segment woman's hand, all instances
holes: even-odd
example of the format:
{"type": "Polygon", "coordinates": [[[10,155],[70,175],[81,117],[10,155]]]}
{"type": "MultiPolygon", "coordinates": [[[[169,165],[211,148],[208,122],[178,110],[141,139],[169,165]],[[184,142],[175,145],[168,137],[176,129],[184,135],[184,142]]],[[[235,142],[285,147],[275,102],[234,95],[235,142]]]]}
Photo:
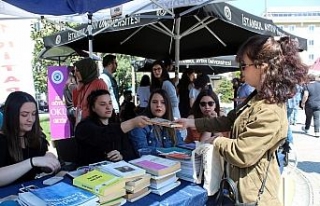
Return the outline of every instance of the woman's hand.
{"type": "Polygon", "coordinates": [[[49,168],[51,174],[59,170],[61,167],[60,163],[56,157],[51,153],[48,153],[44,156],[33,157],[32,160],[33,165],[37,167],[49,168]]]}
{"type": "Polygon", "coordinates": [[[148,117],[144,116],[138,116],[133,119],[134,125],[134,127],[145,127],[147,125],[152,125],[152,123],[150,123],[150,119],[148,117]]]}
{"type": "Polygon", "coordinates": [[[119,151],[115,150],[112,151],[108,153],[107,152],[107,157],[109,160],[114,162],[123,160],[123,157],[119,151]]]}
{"type": "Polygon", "coordinates": [[[185,128],[189,128],[196,129],[195,126],[195,121],[196,120],[192,119],[181,118],[174,121],[174,122],[182,125],[184,129],[185,128]]]}

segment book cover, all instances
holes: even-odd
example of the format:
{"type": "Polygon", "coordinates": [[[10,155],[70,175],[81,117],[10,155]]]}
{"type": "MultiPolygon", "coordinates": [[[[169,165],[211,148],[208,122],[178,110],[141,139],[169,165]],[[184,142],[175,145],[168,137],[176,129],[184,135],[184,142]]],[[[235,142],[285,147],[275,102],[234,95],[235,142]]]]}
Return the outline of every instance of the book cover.
{"type": "Polygon", "coordinates": [[[122,198],[119,198],[112,200],[108,202],[106,202],[102,204],[99,205],[106,206],[118,206],[123,205],[125,204],[127,200],[126,199],[121,197],[122,198]]]}
{"type": "Polygon", "coordinates": [[[182,183],[179,181],[177,181],[173,183],[159,189],[151,189],[152,194],[153,193],[161,196],[166,193],[179,186],[182,183]]]}
{"type": "Polygon", "coordinates": [[[109,202],[113,200],[118,199],[126,195],[126,191],[123,187],[123,189],[116,190],[111,193],[105,196],[99,195],[98,194],[99,199],[99,203],[102,204],[107,203],[105,202],[109,202]]]}
{"type": "Polygon", "coordinates": [[[124,188],[125,184],[125,183],[122,178],[116,176],[111,174],[105,173],[97,170],[93,170],[84,174],[73,179],[73,185],[77,186],[84,189],[88,190],[96,194],[103,195],[108,195],[113,190],[124,188]]]}
{"type": "Polygon", "coordinates": [[[92,193],[82,189],[73,186],[63,182],[61,182],[54,185],[49,186],[33,190],[30,192],[46,203],[45,205],[66,206],[80,205],[84,204],[88,202],[93,202],[97,203],[98,199],[98,197],[92,193]]]}
{"type": "Polygon", "coordinates": [[[150,174],[146,174],[142,176],[129,182],[126,182],[126,186],[125,187],[127,191],[127,192],[131,193],[135,193],[135,192],[139,191],[144,188],[150,186],[150,182],[151,176],[150,174]]]}
{"type": "Polygon", "coordinates": [[[131,163],[146,170],[149,173],[154,175],[161,176],[166,174],[171,173],[180,169],[180,162],[152,155],[145,155],[135,160],[131,160],[130,163],[131,163]]]}
{"type": "Polygon", "coordinates": [[[121,161],[114,163],[100,166],[99,168],[101,171],[110,173],[123,178],[127,179],[140,176],[145,174],[146,172],[145,170],[138,167],[127,162],[123,161],[121,161]]]}
{"type": "Polygon", "coordinates": [[[191,159],[191,157],[192,151],[190,150],[177,147],[170,147],[168,148],[157,148],[157,153],[158,151],[159,155],[176,159],[182,159],[184,160],[191,159]]]}
{"type": "Polygon", "coordinates": [[[125,197],[129,202],[133,202],[138,200],[147,195],[151,192],[148,187],[145,188],[135,193],[129,194],[128,193],[125,197]]]}
{"type": "Polygon", "coordinates": [[[155,117],[157,118],[152,118],[150,119],[150,123],[161,126],[165,127],[176,128],[182,128],[183,126],[183,125],[176,123],[173,122],[169,120],[161,118],[155,117]]]}
{"type": "Polygon", "coordinates": [[[168,176],[162,179],[154,180],[156,179],[151,179],[150,182],[150,187],[154,189],[159,189],[172,183],[176,182],[178,179],[176,175],[177,174],[173,174],[173,175],[168,176]]]}

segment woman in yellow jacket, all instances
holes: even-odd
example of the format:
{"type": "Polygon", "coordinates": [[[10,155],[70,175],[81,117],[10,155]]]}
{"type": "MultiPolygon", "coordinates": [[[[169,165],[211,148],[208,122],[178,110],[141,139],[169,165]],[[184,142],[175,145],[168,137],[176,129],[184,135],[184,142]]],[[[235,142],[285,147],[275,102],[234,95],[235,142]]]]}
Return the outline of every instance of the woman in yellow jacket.
{"type": "Polygon", "coordinates": [[[296,84],[302,84],[306,77],[308,69],[301,61],[298,55],[297,43],[288,37],[283,37],[279,40],[275,40],[275,38],[270,36],[253,36],[246,41],[239,50],[237,54],[237,58],[245,78],[245,82],[254,87],[255,91],[240,105],[226,116],[207,119],[180,119],[176,121],[187,127],[196,127],[199,132],[205,131],[216,132],[231,131],[232,138],[220,137],[216,137],[212,143],[214,147],[228,164],[227,165],[228,177],[235,181],[238,188],[240,201],[244,203],[249,203],[257,201],[259,190],[267,173],[267,179],[264,191],[259,202],[259,206],[268,205],[276,206],[281,205],[278,195],[280,180],[280,173],[277,161],[274,152],[287,135],[288,122],[286,116],[286,101],[296,93],[296,84]],[[268,154],[272,154],[269,171],[267,172],[268,163],[268,154]]]}

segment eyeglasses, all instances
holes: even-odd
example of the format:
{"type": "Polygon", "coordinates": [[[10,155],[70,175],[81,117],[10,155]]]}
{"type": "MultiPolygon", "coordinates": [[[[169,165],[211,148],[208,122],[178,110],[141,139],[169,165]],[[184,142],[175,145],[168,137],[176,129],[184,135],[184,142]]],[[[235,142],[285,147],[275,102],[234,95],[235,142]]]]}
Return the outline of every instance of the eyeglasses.
{"type": "Polygon", "coordinates": [[[241,64],[239,65],[241,70],[245,70],[246,67],[254,66],[255,64],[252,63],[252,64],[239,63],[241,64]]]}
{"type": "Polygon", "coordinates": [[[216,103],[214,101],[211,101],[207,102],[201,102],[199,103],[201,107],[205,107],[207,104],[210,108],[211,107],[216,103]]]}

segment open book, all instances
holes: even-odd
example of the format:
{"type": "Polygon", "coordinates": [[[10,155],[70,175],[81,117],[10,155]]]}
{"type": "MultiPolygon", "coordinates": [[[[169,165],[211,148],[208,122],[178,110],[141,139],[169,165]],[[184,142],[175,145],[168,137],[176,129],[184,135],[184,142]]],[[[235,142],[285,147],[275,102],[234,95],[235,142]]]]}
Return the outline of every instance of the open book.
{"type": "Polygon", "coordinates": [[[161,118],[155,117],[157,118],[152,118],[150,119],[150,123],[155,124],[153,125],[158,125],[166,127],[175,128],[179,128],[183,127],[183,125],[175,123],[169,120],[161,118]]]}

